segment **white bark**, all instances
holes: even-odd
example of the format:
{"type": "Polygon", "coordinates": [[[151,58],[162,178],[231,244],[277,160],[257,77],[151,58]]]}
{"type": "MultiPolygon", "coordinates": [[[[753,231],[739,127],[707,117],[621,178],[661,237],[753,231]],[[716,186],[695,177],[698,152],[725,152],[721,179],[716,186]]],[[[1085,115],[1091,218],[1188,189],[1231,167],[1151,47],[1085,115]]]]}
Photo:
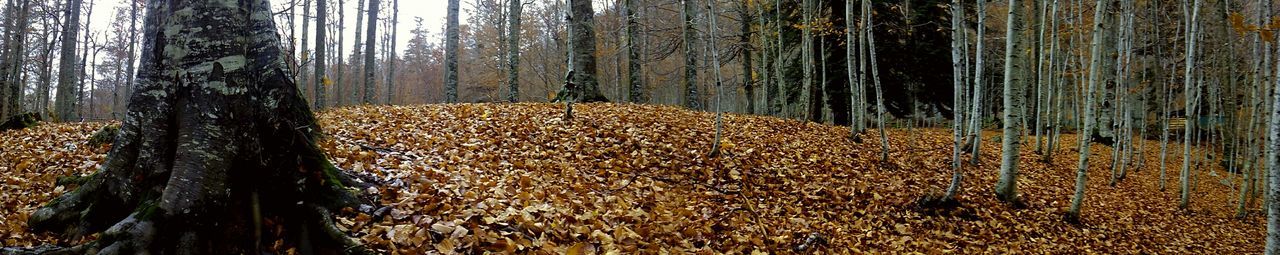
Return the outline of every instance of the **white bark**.
{"type": "MultiPolygon", "coordinates": [[[[1003,92],[1003,120],[1002,159],[1000,170],[1000,176],[995,188],[995,192],[998,198],[1005,201],[1015,201],[1017,197],[1017,166],[1019,158],[1019,147],[1021,143],[1021,132],[1018,128],[1022,121],[1021,113],[1025,110],[1022,100],[1022,90],[1025,84],[1022,71],[1023,65],[1021,54],[1023,50],[1022,41],[1022,8],[1009,8],[1007,18],[1005,64],[1003,92]]],[[[1022,7],[1017,0],[1009,0],[1008,6],[1022,7]]]]}

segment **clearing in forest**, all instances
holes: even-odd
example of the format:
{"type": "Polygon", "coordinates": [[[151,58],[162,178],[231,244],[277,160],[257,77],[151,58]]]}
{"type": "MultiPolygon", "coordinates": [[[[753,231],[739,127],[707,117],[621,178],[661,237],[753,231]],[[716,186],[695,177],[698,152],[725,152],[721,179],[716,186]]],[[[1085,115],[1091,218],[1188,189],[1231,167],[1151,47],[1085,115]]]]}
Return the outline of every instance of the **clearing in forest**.
{"type": "MultiPolygon", "coordinates": [[[[718,253],[849,253],[906,251],[980,253],[1032,252],[1039,253],[1185,253],[1230,254],[1261,252],[1265,226],[1257,204],[1247,219],[1233,219],[1236,175],[1218,169],[1211,176],[1208,163],[1195,172],[1191,210],[1177,210],[1177,173],[1181,166],[1181,146],[1170,145],[1168,191],[1159,191],[1159,141],[1147,141],[1135,161],[1142,165],[1114,188],[1109,186],[1111,148],[1094,144],[1082,225],[1067,224],[1061,219],[1073,191],[1078,139],[1064,134],[1051,163],[1041,162],[1033,149],[1023,149],[1019,187],[1026,207],[1016,209],[994,199],[991,189],[997,177],[999,146],[990,132],[982,149],[982,165],[965,165],[965,186],[958,199],[963,205],[952,210],[924,211],[915,208],[915,200],[929,192],[942,192],[950,178],[951,132],[943,129],[890,130],[891,158],[880,163],[878,137],[868,135],[861,144],[849,139],[847,128],[777,118],[731,114],[726,116],[724,152],[714,159],[706,155],[712,144],[714,114],[664,106],[621,104],[580,104],[571,123],[563,120],[563,105],[523,103],[360,107],[333,109],[320,114],[326,152],[338,166],[364,173],[381,183],[382,202],[388,209],[382,219],[349,212],[338,219],[339,225],[369,247],[390,253],[417,254],[434,251],[470,253],[532,251],[536,253],[613,252],[624,254],[661,252],[718,253]]],[[[26,217],[38,207],[74,187],[54,186],[58,177],[90,174],[109,147],[88,145],[89,136],[107,123],[46,124],[0,135],[0,238],[5,246],[79,242],[26,232],[26,217]]],[[[274,252],[284,252],[295,246],[281,229],[267,226],[278,241],[270,245],[274,252]]]]}

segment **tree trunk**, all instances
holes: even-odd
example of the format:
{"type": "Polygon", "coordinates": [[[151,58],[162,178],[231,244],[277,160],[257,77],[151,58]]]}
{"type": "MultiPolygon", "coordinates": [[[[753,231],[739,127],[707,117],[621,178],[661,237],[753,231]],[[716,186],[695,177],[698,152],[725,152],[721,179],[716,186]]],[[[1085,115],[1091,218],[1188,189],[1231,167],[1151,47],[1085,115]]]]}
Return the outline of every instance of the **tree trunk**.
{"type": "Polygon", "coordinates": [[[62,46],[60,54],[61,58],[60,62],[55,111],[56,111],[57,121],[72,121],[77,119],[74,102],[75,85],[77,70],[77,65],[76,48],[78,37],[79,26],[80,6],[83,0],[69,0],[64,11],[64,25],[62,46]]]}
{"type": "Polygon", "coordinates": [[[943,200],[953,200],[962,185],[963,174],[961,170],[962,166],[961,152],[963,131],[962,126],[964,122],[962,112],[962,104],[965,86],[964,69],[962,64],[964,56],[961,51],[965,43],[961,35],[966,32],[961,24],[964,18],[963,11],[963,7],[960,0],[953,0],[951,4],[951,46],[953,74],[953,156],[952,167],[953,175],[950,183],[943,197],[943,200]]]}
{"type": "Polygon", "coordinates": [[[636,43],[640,33],[639,29],[637,0],[625,0],[626,29],[626,38],[628,61],[628,74],[629,102],[636,103],[642,103],[646,101],[643,98],[644,85],[641,67],[641,61],[640,51],[637,47],[636,43]]]}
{"type": "Polygon", "coordinates": [[[315,56],[314,93],[314,109],[322,109],[326,107],[326,84],[328,79],[325,72],[326,52],[326,30],[328,22],[327,17],[326,0],[316,0],[317,11],[316,12],[316,29],[315,56]]]}
{"type": "Polygon", "coordinates": [[[1184,128],[1184,153],[1182,170],[1180,173],[1180,197],[1179,208],[1186,209],[1189,203],[1190,190],[1190,186],[1191,144],[1190,137],[1193,130],[1194,116],[1196,109],[1196,102],[1199,98],[1199,88],[1194,79],[1196,45],[1198,38],[1198,17],[1201,4],[1201,0],[1194,0],[1190,18],[1187,22],[1188,32],[1186,38],[1187,45],[1186,47],[1184,77],[1184,81],[1186,101],[1186,117],[1188,121],[1184,128]]]}
{"type": "MultiPolygon", "coordinates": [[[[509,3],[508,19],[507,54],[508,61],[507,65],[508,71],[507,83],[509,88],[508,102],[519,102],[519,62],[520,48],[519,46],[521,27],[522,0],[510,0],[509,3]]],[[[628,44],[628,49],[629,53],[633,53],[631,46],[630,34],[629,32],[628,44]]],[[[630,17],[628,17],[629,22],[633,22],[630,17]]],[[[630,26],[628,31],[633,32],[630,26]]],[[[638,65],[634,68],[638,69],[638,65]]]]}
{"type": "Polygon", "coordinates": [[[711,67],[714,71],[715,78],[716,98],[716,109],[715,132],[712,150],[708,153],[712,157],[716,157],[720,155],[721,141],[723,130],[723,103],[722,78],[718,50],[714,38],[718,38],[716,18],[718,14],[715,7],[715,0],[707,0],[708,20],[708,33],[710,38],[707,42],[713,63],[711,67]]]}
{"type": "Polygon", "coordinates": [[[984,45],[986,8],[985,5],[986,0],[976,0],[976,10],[977,22],[974,59],[975,57],[973,81],[973,96],[970,114],[970,136],[968,140],[972,143],[971,154],[971,164],[978,165],[981,153],[980,150],[982,126],[982,114],[983,101],[982,96],[984,93],[983,86],[984,66],[983,57],[985,52],[984,45]]]}
{"type": "Polygon", "coordinates": [[[746,109],[745,113],[752,114],[756,113],[756,80],[753,78],[752,67],[753,58],[751,48],[751,34],[750,27],[752,17],[747,3],[743,1],[738,10],[740,21],[740,26],[739,43],[742,48],[740,53],[742,58],[740,62],[741,66],[743,88],[746,95],[746,109]]]}
{"type": "Polygon", "coordinates": [[[335,95],[333,105],[337,106],[341,106],[346,104],[343,88],[347,86],[344,84],[345,64],[344,46],[345,32],[345,18],[344,14],[345,4],[345,0],[338,0],[338,5],[337,12],[338,16],[337,31],[339,31],[336,46],[335,56],[337,61],[335,73],[336,78],[333,84],[334,92],[335,95]]]}
{"type": "Polygon", "coordinates": [[[700,110],[701,108],[698,91],[696,61],[697,57],[696,50],[696,41],[695,28],[697,12],[697,8],[695,0],[682,0],[683,4],[682,14],[684,22],[682,29],[684,60],[684,76],[683,85],[685,89],[685,105],[691,109],[700,110]]]}
{"type": "Polygon", "coordinates": [[[1107,8],[1111,4],[1109,0],[1097,0],[1095,5],[1094,28],[1092,33],[1091,56],[1088,85],[1084,93],[1085,99],[1083,114],[1082,120],[1084,125],[1080,132],[1079,163],[1077,171],[1074,196],[1066,216],[1069,221],[1078,221],[1086,189],[1087,179],[1088,161],[1090,154],[1089,146],[1095,123],[1093,116],[1094,110],[1095,91],[1101,81],[1102,66],[1101,61],[1103,57],[1102,53],[1103,33],[1107,24],[1102,17],[1107,12],[1107,8]]]}
{"type": "MultiPolygon", "coordinates": [[[[134,87],[136,74],[135,59],[136,59],[137,31],[137,24],[139,9],[138,0],[129,0],[131,5],[130,16],[129,42],[127,57],[128,60],[126,73],[127,77],[127,81],[125,85],[124,95],[131,95],[134,87]]],[[[123,119],[125,111],[122,109],[127,109],[127,104],[123,107],[116,107],[123,110],[113,110],[119,115],[114,115],[114,119],[123,119]]]]}
{"type": "Polygon", "coordinates": [[[392,18],[390,22],[390,36],[388,42],[387,52],[389,56],[387,59],[387,71],[385,104],[390,105],[395,104],[393,95],[395,94],[395,75],[397,59],[396,46],[397,48],[398,18],[398,4],[399,0],[393,0],[392,11],[392,18]]]}
{"type": "Polygon", "coordinates": [[[380,6],[379,0],[369,0],[368,11],[367,15],[368,17],[366,30],[364,64],[364,82],[363,87],[364,91],[363,104],[375,104],[374,99],[376,78],[376,55],[375,51],[376,35],[376,29],[378,17],[378,10],[380,6]]]}
{"type": "Polygon", "coordinates": [[[448,103],[458,103],[457,92],[458,84],[458,68],[457,64],[458,60],[459,43],[459,0],[449,0],[447,13],[446,38],[446,46],[444,70],[445,70],[444,78],[445,100],[448,103]]]}
{"type": "Polygon", "coordinates": [[[346,187],[360,184],[328,162],[315,141],[319,130],[307,104],[295,88],[266,0],[243,1],[151,0],[146,20],[138,91],[131,97],[130,110],[102,167],[76,190],[64,194],[33,213],[27,225],[35,230],[60,232],[75,237],[101,233],[100,239],[81,245],[104,254],[163,253],[185,252],[219,254],[261,253],[259,243],[267,242],[256,224],[263,217],[281,217],[288,229],[315,229],[297,237],[309,241],[316,252],[368,252],[333,226],[330,212],[362,204],[346,187]]]}
{"type": "MultiPolygon", "coordinates": [[[[1022,16],[1023,8],[1010,8],[1007,20],[1005,63],[1003,94],[1003,121],[1002,158],[1000,169],[1000,177],[995,187],[996,197],[1007,202],[1013,202],[1017,199],[1016,186],[1018,173],[1017,168],[1019,157],[1019,147],[1021,143],[1021,134],[1019,126],[1024,108],[1022,100],[1022,90],[1025,84],[1022,76],[1023,62],[1021,54],[1023,47],[1021,38],[1023,34],[1022,16]]],[[[1009,0],[1009,6],[1020,7],[1017,0],[1009,0]]]]}
{"type": "Polygon", "coordinates": [[[302,82],[297,82],[298,89],[303,92],[303,97],[306,98],[308,89],[306,85],[311,84],[307,80],[307,65],[312,59],[308,41],[310,28],[311,6],[312,0],[304,0],[303,11],[301,18],[302,22],[301,50],[299,53],[299,57],[298,68],[296,78],[302,82]]]}
{"type": "MultiPolygon", "coordinates": [[[[1269,138],[1266,148],[1267,164],[1269,175],[1267,178],[1267,188],[1266,201],[1269,201],[1265,207],[1267,211],[1267,233],[1265,254],[1280,254],[1280,202],[1274,201],[1280,198],[1280,65],[1276,65],[1274,90],[1270,100],[1273,100],[1268,134],[1269,138]]],[[[1276,50],[1276,55],[1280,57],[1280,46],[1276,50]]]]}
{"type": "Polygon", "coordinates": [[[569,32],[571,44],[571,59],[574,75],[572,79],[576,89],[572,94],[577,98],[571,99],[576,102],[599,102],[608,101],[598,88],[596,58],[596,44],[594,28],[594,13],[591,0],[570,0],[569,32]]]}
{"type": "Polygon", "coordinates": [[[881,162],[887,162],[890,150],[888,141],[887,132],[884,119],[885,111],[884,101],[881,84],[878,75],[879,71],[877,66],[875,42],[874,37],[874,26],[872,23],[872,8],[870,0],[863,0],[862,3],[863,25],[864,23],[863,37],[866,42],[868,47],[870,67],[872,79],[875,87],[877,104],[877,119],[879,132],[881,137],[882,147],[881,162]]]}

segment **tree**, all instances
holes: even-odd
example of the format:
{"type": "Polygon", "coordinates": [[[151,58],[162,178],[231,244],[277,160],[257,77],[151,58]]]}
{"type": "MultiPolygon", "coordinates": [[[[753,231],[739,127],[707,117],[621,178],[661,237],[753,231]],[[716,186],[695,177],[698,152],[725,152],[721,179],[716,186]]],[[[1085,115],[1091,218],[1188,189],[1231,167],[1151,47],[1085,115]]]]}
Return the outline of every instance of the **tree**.
{"type": "MultiPolygon", "coordinates": [[[[714,40],[708,40],[707,44],[709,47],[713,64],[712,68],[715,76],[716,96],[716,109],[715,132],[715,137],[713,141],[713,146],[709,154],[713,158],[720,154],[723,126],[722,99],[723,95],[722,88],[722,76],[720,70],[720,63],[718,51],[714,40]]],[[[707,6],[709,22],[708,23],[708,32],[711,38],[717,38],[717,31],[716,16],[718,16],[715,7],[715,0],[707,0],[707,6]]]]}
{"type": "Polygon", "coordinates": [[[1018,0],[1009,0],[1009,8],[1007,17],[1005,63],[1003,93],[1003,119],[1002,160],[1000,168],[1000,176],[995,188],[996,197],[1007,202],[1012,202],[1017,199],[1016,186],[1018,173],[1017,168],[1021,138],[1019,127],[1021,120],[1021,114],[1024,110],[1021,91],[1023,86],[1022,73],[1023,65],[1021,55],[1023,47],[1021,38],[1023,35],[1022,10],[1018,0]]]}
{"type": "Polygon", "coordinates": [[[364,69],[365,74],[364,81],[364,91],[363,104],[374,104],[374,92],[376,72],[375,59],[376,57],[375,50],[377,17],[379,5],[379,0],[369,0],[367,25],[365,42],[364,69]]]}
{"type": "Polygon", "coordinates": [[[398,4],[399,0],[393,0],[393,7],[390,32],[390,38],[387,40],[389,45],[387,52],[389,56],[387,60],[388,63],[386,85],[386,98],[385,103],[389,105],[394,104],[393,97],[395,89],[395,78],[396,64],[398,61],[396,50],[398,27],[398,12],[399,14],[398,4]]]}
{"type": "MultiPolygon", "coordinates": [[[[509,88],[508,101],[513,102],[519,101],[519,59],[520,51],[519,47],[521,28],[522,0],[509,0],[508,15],[507,55],[508,61],[507,65],[508,71],[508,76],[507,83],[509,88]]],[[[629,37],[628,42],[631,42],[629,37]]]]}
{"type": "Polygon", "coordinates": [[[572,79],[577,91],[571,93],[576,97],[570,100],[578,102],[596,102],[609,101],[603,95],[598,87],[596,67],[596,44],[594,28],[594,13],[591,0],[570,0],[569,32],[571,45],[570,52],[574,75],[572,79]]]}
{"type": "Polygon", "coordinates": [[[963,126],[962,104],[965,86],[965,79],[964,75],[965,69],[962,63],[962,45],[966,43],[961,35],[964,31],[962,24],[963,16],[963,7],[960,0],[953,0],[951,4],[951,26],[953,77],[953,117],[953,160],[952,165],[953,175],[950,183],[943,196],[942,200],[946,201],[953,200],[961,187],[963,178],[961,153],[962,147],[963,126]]]}
{"type": "Polygon", "coordinates": [[[77,119],[74,101],[77,69],[76,45],[77,45],[79,26],[80,7],[83,0],[69,0],[64,11],[65,26],[62,37],[63,39],[60,54],[61,58],[60,62],[55,111],[58,121],[71,121],[77,119]]]}
{"type": "Polygon", "coordinates": [[[445,78],[444,82],[445,92],[445,101],[448,103],[457,103],[458,71],[459,29],[459,0],[449,0],[447,13],[445,56],[445,78]]]}
{"type": "MultiPolygon", "coordinates": [[[[338,106],[345,105],[345,95],[342,88],[346,87],[344,82],[345,70],[345,56],[343,56],[344,38],[345,40],[345,32],[337,33],[338,38],[336,44],[336,59],[337,63],[335,73],[336,78],[333,84],[335,92],[334,102],[333,104],[338,106]]],[[[345,20],[344,10],[346,5],[344,0],[338,0],[338,6],[337,10],[338,18],[338,22],[336,27],[338,31],[345,31],[345,20]]]]}
{"type": "Polygon", "coordinates": [[[636,103],[641,103],[645,101],[643,98],[644,85],[642,76],[640,51],[636,42],[639,35],[638,9],[636,5],[637,0],[625,0],[626,29],[627,37],[626,39],[628,60],[628,74],[629,102],[636,103]]]}
{"type": "Polygon", "coordinates": [[[271,16],[268,0],[238,1],[214,0],[153,0],[148,3],[138,86],[115,142],[101,168],[75,190],[62,195],[32,214],[27,225],[38,231],[53,231],[79,237],[101,232],[99,240],[69,250],[72,254],[97,249],[103,254],[192,252],[221,254],[257,253],[254,244],[264,241],[261,230],[250,231],[260,218],[285,215],[282,225],[292,229],[310,229],[311,247],[302,246],[302,251],[359,252],[364,248],[342,234],[332,223],[331,212],[363,203],[345,187],[360,188],[355,180],[329,163],[315,142],[319,128],[307,104],[296,89],[271,16]],[[185,73],[181,81],[172,80],[172,73],[185,73]]]}
{"type": "Polygon", "coordinates": [[[683,85],[685,88],[685,106],[694,109],[701,109],[700,100],[700,96],[698,92],[697,75],[697,63],[695,26],[696,22],[697,11],[696,0],[682,0],[683,4],[683,8],[681,14],[685,23],[682,27],[684,61],[684,76],[683,85]]]}
{"type": "Polygon", "coordinates": [[[1093,116],[1094,110],[1095,91],[1101,81],[1102,72],[1101,61],[1103,57],[1102,51],[1103,33],[1107,24],[1103,16],[1107,11],[1107,7],[1111,4],[1106,0],[1097,0],[1096,3],[1092,36],[1090,70],[1087,88],[1084,93],[1085,99],[1083,117],[1084,125],[1079,136],[1080,144],[1078,166],[1074,194],[1066,218],[1070,221],[1078,221],[1086,188],[1089,153],[1090,135],[1094,128],[1095,120],[1093,116]]]}
{"type": "Polygon", "coordinates": [[[316,20],[315,70],[314,87],[313,89],[314,93],[314,108],[319,109],[326,107],[326,83],[328,83],[328,79],[325,72],[326,52],[326,29],[328,21],[326,18],[327,11],[326,6],[326,0],[316,0],[317,11],[316,20]]]}
{"type": "MultiPolygon", "coordinates": [[[[1276,76],[1275,84],[1270,100],[1275,101],[1272,104],[1268,135],[1269,137],[1266,147],[1266,164],[1269,174],[1267,178],[1268,187],[1266,199],[1271,201],[1265,206],[1267,213],[1267,233],[1265,254],[1280,254],[1280,202],[1275,201],[1280,198],[1280,65],[1276,65],[1275,78],[1276,76]]],[[[1276,47],[1276,55],[1280,57],[1280,47],[1276,47]]]]}
{"type": "Polygon", "coordinates": [[[975,9],[977,18],[976,26],[977,39],[975,43],[975,60],[973,82],[973,97],[970,112],[970,126],[969,130],[970,134],[968,141],[972,144],[971,151],[971,162],[976,165],[979,162],[982,125],[981,121],[982,117],[981,112],[982,107],[983,83],[982,79],[984,75],[983,71],[984,67],[983,57],[985,52],[984,47],[985,23],[986,10],[985,5],[986,0],[977,0],[975,9]]]}
{"type": "MultiPolygon", "coordinates": [[[[1196,110],[1196,103],[1199,99],[1199,89],[1194,81],[1195,61],[1195,53],[1199,27],[1197,23],[1201,4],[1201,0],[1194,0],[1190,16],[1186,23],[1187,28],[1184,79],[1184,85],[1186,89],[1186,112],[1188,120],[1196,110]]],[[[1182,169],[1180,173],[1180,197],[1179,208],[1186,209],[1189,203],[1190,191],[1190,180],[1191,150],[1192,122],[1188,122],[1184,128],[1184,157],[1182,169]]]]}
{"type": "Polygon", "coordinates": [[[879,132],[881,137],[882,147],[881,162],[887,162],[889,155],[889,146],[886,128],[884,120],[885,110],[882,88],[878,74],[879,70],[877,66],[874,32],[871,16],[873,14],[870,0],[862,0],[863,34],[862,38],[866,42],[869,55],[870,69],[872,74],[871,76],[874,84],[877,103],[877,119],[879,132]]]}

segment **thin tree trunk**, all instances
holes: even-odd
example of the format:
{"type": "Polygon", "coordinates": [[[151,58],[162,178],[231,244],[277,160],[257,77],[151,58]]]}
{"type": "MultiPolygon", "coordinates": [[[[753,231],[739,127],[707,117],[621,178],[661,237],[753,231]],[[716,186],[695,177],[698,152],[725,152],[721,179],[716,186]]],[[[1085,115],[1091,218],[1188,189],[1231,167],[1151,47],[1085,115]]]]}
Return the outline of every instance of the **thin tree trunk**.
{"type": "Polygon", "coordinates": [[[972,164],[977,165],[981,154],[980,150],[982,126],[982,96],[984,93],[983,86],[984,52],[985,21],[986,11],[985,4],[986,0],[977,0],[975,9],[977,18],[976,29],[975,51],[974,56],[975,59],[973,81],[973,96],[970,115],[970,137],[968,140],[972,143],[971,156],[972,164]]]}
{"type": "Polygon", "coordinates": [[[708,20],[709,18],[708,29],[710,38],[707,42],[713,63],[712,67],[715,76],[716,94],[716,110],[715,133],[715,137],[713,141],[713,146],[709,154],[712,157],[717,157],[720,153],[721,145],[720,145],[723,134],[723,103],[722,78],[718,50],[714,38],[718,38],[716,18],[719,14],[716,11],[715,4],[715,0],[707,0],[708,20]]]}
{"type": "Polygon", "coordinates": [[[1184,85],[1187,89],[1186,96],[1186,114],[1188,121],[1184,128],[1184,153],[1182,170],[1180,174],[1180,197],[1179,208],[1184,209],[1188,207],[1190,195],[1190,186],[1191,143],[1190,138],[1192,131],[1193,122],[1192,120],[1196,110],[1196,102],[1199,98],[1199,88],[1194,81],[1195,60],[1196,46],[1198,35],[1198,26],[1197,22],[1201,5],[1201,0],[1194,0],[1190,18],[1187,22],[1188,32],[1186,37],[1187,43],[1185,59],[1184,80],[1184,85]]]}
{"type": "Polygon", "coordinates": [[[962,44],[966,44],[965,43],[961,34],[965,32],[962,25],[963,16],[963,7],[960,0],[953,0],[951,4],[951,37],[953,73],[953,153],[952,169],[953,173],[950,183],[944,195],[943,200],[953,200],[955,196],[962,184],[963,174],[961,170],[962,166],[962,143],[963,131],[962,126],[964,122],[962,112],[962,103],[964,96],[965,83],[964,70],[961,59],[965,57],[961,53],[962,44]]]}
{"type": "Polygon", "coordinates": [[[878,128],[880,133],[882,144],[882,149],[881,162],[887,162],[890,150],[888,140],[884,117],[885,111],[882,89],[878,75],[879,71],[877,66],[875,42],[874,37],[874,25],[872,22],[872,7],[869,0],[862,0],[864,28],[864,39],[867,43],[869,56],[871,75],[876,91],[878,128]]]}
{"type": "Polygon", "coordinates": [[[738,10],[740,27],[739,42],[741,49],[741,75],[743,87],[746,97],[746,109],[745,113],[752,114],[756,113],[756,90],[757,86],[752,73],[753,58],[751,48],[751,34],[750,27],[751,14],[746,2],[744,0],[738,10]]]}
{"type": "Polygon", "coordinates": [[[338,38],[336,44],[336,49],[335,53],[336,61],[335,79],[332,85],[335,91],[334,101],[333,105],[338,106],[342,106],[346,104],[346,96],[343,89],[347,86],[344,82],[345,70],[345,61],[346,57],[344,54],[345,24],[345,18],[344,14],[345,4],[345,0],[338,0],[338,5],[337,12],[338,16],[337,31],[338,38]]]}
{"type": "MultiPolygon", "coordinates": [[[[388,64],[387,64],[386,95],[386,99],[385,104],[390,105],[395,104],[393,95],[397,94],[396,91],[395,81],[396,63],[398,62],[397,51],[398,18],[399,14],[398,4],[399,0],[393,0],[392,14],[392,18],[390,22],[390,37],[388,41],[389,46],[387,50],[389,56],[387,60],[388,64]]],[[[518,20],[519,13],[518,10],[516,15],[518,20]]],[[[515,41],[519,39],[511,39],[515,41]]]]}
{"type": "Polygon", "coordinates": [[[1067,215],[1068,220],[1077,221],[1079,220],[1084,194],[1086,190],[1088,163],[1090,152],[1091,133],[1094,129],[1095,121],[1093,116],[1094,110],[1095,91],[1101,81],[1102,65],[1101,61],[1104,56],[1102,55],[1103,33],[1106,23],[1102,17],[1111,3],[1109,0],[1097,0],[1095,4],[1095,11],[1090,55],[1091,59],[1089,66],[1089,78],[1085,95],[1085,101],[1082,112],[1084,125],[1079,136],[1079,157],[1074,194],[1067,215]]]}

